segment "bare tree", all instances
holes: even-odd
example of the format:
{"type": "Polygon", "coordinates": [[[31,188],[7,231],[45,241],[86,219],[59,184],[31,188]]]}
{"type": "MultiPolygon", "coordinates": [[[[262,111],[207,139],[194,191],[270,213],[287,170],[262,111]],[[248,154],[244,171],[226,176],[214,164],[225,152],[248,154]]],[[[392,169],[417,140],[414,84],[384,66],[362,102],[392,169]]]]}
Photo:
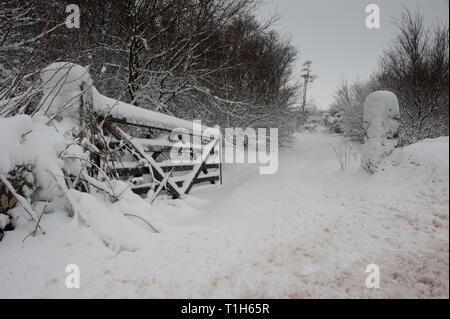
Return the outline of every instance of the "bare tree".
{"type": "Polygon", "coordinates": [[[397,22],[399,32],[397,37],[393,42],[391,48],[384,53],[381,59],[381,69],[379,80],[382,87],[395,93],[399,97],[402,123],[402,135],[405,143],[412,142],[425,138],[430,138],[448,134],[448,107],[449,101],[448,97],[449,83],[449,32],[448,25],[438,24],[432,28],[425,28],[424,19],[420,12],[414,14],[407,10],[397,22]]]}
{"type": "MultiPolygon", "coordinates": [[[[293,125],[291,105],[295,102],[298,87],[292,80],[292,65],[296,58],[296,51],[287,40],[283,39],[270,29],[277,16],[264,23],[258,22],[253,13],[261,0],[143,0],[107,1],[77,0],[81,13],[80,29],[65,29],[65,7],[72,1],[61,0],[50,3],[44,0],[25,1],[19,0],[1,1],[0,8],[7,11],[6,19],[0,21],[0,29],[5,31],[1,68],[11,70],[9,78],[1,81],[0,92],[10,103],[12,98],[19,99],[21,94],[31,88],[37,93],[34,83],[41,69],[54,61],[66,61],[87,66],[97,88],[104,94],[146,108],[188,119],[201,119],[210,124],[244,127],[251,126],[280,127],[287,136],[293,125]],[[13,92],[8,87],[20,82],[20,89],[13,92]],[[21,17],[23,26],[15,22],[14,17],[21,17]],[[15,76],[28,81],[14,81],[15,76]],[[20,48],[22,56],[16,53],[16,48],[20,48]],[[12,25],[14,30],[8,31],[12,25]]],[[[26,104],[37,105],[30,100],[25,100],[26,104]]]]}

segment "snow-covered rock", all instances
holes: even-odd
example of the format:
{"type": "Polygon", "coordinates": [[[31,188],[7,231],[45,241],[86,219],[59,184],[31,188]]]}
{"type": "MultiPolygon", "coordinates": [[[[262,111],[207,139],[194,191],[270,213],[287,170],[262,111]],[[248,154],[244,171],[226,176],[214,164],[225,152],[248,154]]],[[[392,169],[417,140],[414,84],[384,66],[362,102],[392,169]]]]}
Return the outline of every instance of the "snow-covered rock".
{"type": "Polygon", "coordinates": [[[365,144],[363,148],[362,161],[362,165],[365,171],[372,173],[376,172],[383,158],[392,153],[392,152],[398,144],[398,138],[399,122],[400,116],[398,99],[394,93],[387,91],[378,91],[369,95],[366,99],[364,105],[364,126],[366,134],[365,144]]]}

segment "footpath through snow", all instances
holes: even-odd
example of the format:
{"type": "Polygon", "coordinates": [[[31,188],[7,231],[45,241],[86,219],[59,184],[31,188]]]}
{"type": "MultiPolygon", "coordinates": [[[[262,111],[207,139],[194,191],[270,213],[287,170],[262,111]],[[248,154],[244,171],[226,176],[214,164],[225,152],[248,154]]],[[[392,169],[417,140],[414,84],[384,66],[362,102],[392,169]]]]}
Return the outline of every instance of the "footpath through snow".
{"type": "Polygon", "coordinates": [[[81,227],[63,214],[46,215],[41,223],[49,233],[21,241],[28,234],[20,229],[8,234],[0,245],[0,297],[91,297],[180,298],[410,298],[449,297],[449,232],[448,209],[449,201],[448,138],[424,141],[396,152],[375,176],[364,174],[355,160],[341,172],[332,147],[341,144],[341,138],[316,133],[296,136],[295,147],[280,153],[279,172],[275,175],[258,175],[258,166],[239,166],[225,167],[225,184],[222,188],[200,189],[185,201],[159,203],[149,219],[161,229],[161,234],[151,234],[145,248],[135,251],[114,252],[87,228],[81,227]],[[69,264],[78,264],[81,272],[81,289],[65,288],[65,267],[69,264]],[[381,289],[368,290],[365,286],[366,266],[377,263],[381,272],[381,289]]]}

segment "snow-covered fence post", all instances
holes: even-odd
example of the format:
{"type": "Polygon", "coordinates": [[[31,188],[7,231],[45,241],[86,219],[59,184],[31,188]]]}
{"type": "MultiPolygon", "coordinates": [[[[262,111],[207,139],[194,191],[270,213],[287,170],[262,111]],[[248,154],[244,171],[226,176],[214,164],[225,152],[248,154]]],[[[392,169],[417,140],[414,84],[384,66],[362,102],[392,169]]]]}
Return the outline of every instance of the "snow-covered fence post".
{"type": "Polygon", "coordinates": [[[80,92],[81,90],[80,99],[80,130],[81,128],[80,139],[81,139],[90,135],[91,128],[93,127],[94,119],[93,97],[92,86],[84,81],[80,85],[80,92]]]}
{"type": "Polygon", "coordinates": [[[88,167],[89,174],[93,176],[97,175],[100,162],[98,139],[99,130],[94,110],[93,97],[93,83],[88,69],[79,65],[67,62],[58,62],[50,65],[41,72],[41,79],[43,86],[44,95],[38,108],[38,110],[49,116],[51,120],[66,121],[66,127],[71,127],[74,137],[78,138],[80,144],[85,150],[90,152],[89,163],[93,164],[88,167]]]}
{"type": "Polygon", "coordinates": [[[377,172],[378,168],[384,157],[388,156],[397,147],[398,143],[400,116],[398,99],[394,93],[387,91],[378,91],[369,95],[364,102],[364,126],[366,135],[365,138],[365,143],[363,147],[362,162],[362,166],[365,171],[372,174],[377,172]]]}

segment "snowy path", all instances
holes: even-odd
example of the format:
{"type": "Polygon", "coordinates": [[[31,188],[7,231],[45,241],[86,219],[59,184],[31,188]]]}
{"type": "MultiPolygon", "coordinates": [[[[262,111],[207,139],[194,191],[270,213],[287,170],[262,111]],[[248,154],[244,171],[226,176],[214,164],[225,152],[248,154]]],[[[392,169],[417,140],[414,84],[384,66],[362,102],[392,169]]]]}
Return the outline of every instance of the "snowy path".
{"type": "MultiPolygon", "coordinates": [[[[0,286],[9,290],[0,289],[0,296],[81,297],[230,298],[332,298],[351,297],[368,298],[391,297],[449,297],[448,234],[448,139],[428,145],[424,143],[405,152],[401,166],[394,168],[389,167],[375,176],[364,175],[355,163],[341,173],[332,147],[340,142],[340,138],[318,134],[298,135],[294,149],[281,152],[278,174],[274,175],[259,175],[257,167],[228,167],[225,172],[225,185],[221,188],[199,190],[185,202],[177,201],[174,207],[161,205],[159,214],[154,216],[163,232],[153,236],[147,247],[136,252],[123,252],[117,255],[107,248],[87,230],[61,221],[65,216],[48,219],[48,224],[63,225],[56,233],[48,234],[43,242],[30,240],[21,245],[36,254],[25,254],[20,250],[0,251],[0,256],[8,255],[10,262],[0,261],[0,286]],[[77,263],[81,270],[81,290],[67,290],[64,285],[64,264],[77,263]],[[365,289],[366,265],[378,264],[381,272],[381,288],[374,290],[365,289]],[[439,153],[433,155],[432,160],[421,156],[421,146],[439,153]]],[[[21,234],[13,234],[8,240],[20,240],[21,234]]]]}

